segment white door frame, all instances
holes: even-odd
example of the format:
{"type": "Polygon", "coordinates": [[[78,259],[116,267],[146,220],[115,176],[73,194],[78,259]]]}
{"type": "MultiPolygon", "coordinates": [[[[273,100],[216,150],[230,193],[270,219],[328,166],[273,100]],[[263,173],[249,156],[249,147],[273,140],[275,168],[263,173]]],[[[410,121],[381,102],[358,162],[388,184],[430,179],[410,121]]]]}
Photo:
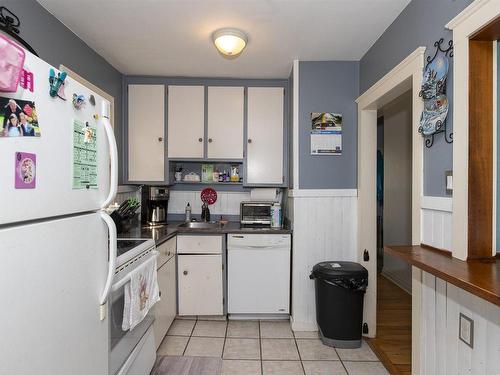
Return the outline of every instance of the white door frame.
{"type": "Polygon", "coordinates": [[[377,110],[398,97],[408,90],[412,90],[412,222],[412,244],[416,245],[420,244],[421,232],[420,203],[423,192],[423,142],[422,137],[418,132],[420,117],[423,107],[423,102],[419,96],[424,62],[425,47],[419,47],[388,73],[359,97],[356,101],[358,105],[358,232],[357,236],[358,252],[358,259],[369,271],[369,285],[365,296],[364,307],[364,322],[368,324],[369,332],[366,336],[371,337],[376,337],[376,317],[377,253],[376,246],[377,242],[376,205],[376,172],[377,128],[377,110]],[[365,248],[369,253],[369,261],[363,261],[363,255],[365,248]]]}
{"type": "MultiPolygon", "coordinates": [[[[466,261],[468,254],[468,180],[469,108],[469,38],[477,32],[500,16],[500,0],[477,0],[472,3],[445,26],[453,31],[454,51],[453,86],[453,126],[454,130],[453,145],[453,191],[452,244],[453,256],[466,261]]],[[[496,249],[493,245],[492,255],[496,254],[496,249]]],[[[493,191],[496,191],[496,180],[493,191]]],[[[496,125],[496,118],[492,124],[496,125]]]]}

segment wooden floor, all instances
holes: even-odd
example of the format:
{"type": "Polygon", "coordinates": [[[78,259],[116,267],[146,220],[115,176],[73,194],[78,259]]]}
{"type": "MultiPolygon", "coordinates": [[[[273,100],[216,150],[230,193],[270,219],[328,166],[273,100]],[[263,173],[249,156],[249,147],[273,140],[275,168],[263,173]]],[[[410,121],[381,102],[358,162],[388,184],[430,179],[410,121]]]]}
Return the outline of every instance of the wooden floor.
{"type": "Polygon", "coordinates": [[[377,338],[367,340],[369,344],[385,366],[392,375],[411,375],[411,296],[406,292],[384,277],[379,274],[377,289],[377,338]]]}

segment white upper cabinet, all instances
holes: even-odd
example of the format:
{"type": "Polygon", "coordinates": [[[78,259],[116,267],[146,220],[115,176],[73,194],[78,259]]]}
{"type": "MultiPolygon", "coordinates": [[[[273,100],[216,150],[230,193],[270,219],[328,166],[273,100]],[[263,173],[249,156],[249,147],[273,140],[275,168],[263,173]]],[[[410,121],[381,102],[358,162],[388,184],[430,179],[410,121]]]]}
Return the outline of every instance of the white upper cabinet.
{"type": "Polygon", "coordinates": [[[164,138],[165,120],[164,116],[165,98],[165,85],[133,84],[128,85],[128,181],[164,181],[164,138]]]}
{"type": "Polygon", "coordinates": [[[283,136],[284,126],[284,88],[280,87],[248,87],[247,154],[247,162],[246,179],[247,184],[282,184],[284,175],[283,170],[283,144],[284,140],[283,136]]]}
{"type": "Polygon", "coordinates": [[[207,155],[209,159],[243,159],[243,138],[244,116],[244,87],[208,87],[208,153],[207,155]]]}
{"type": "Polygon", "coordinates": [[[205,106],[204,99],[204,86],[168,86],[168,158],[204,158],[204,110],[205,106]]]}

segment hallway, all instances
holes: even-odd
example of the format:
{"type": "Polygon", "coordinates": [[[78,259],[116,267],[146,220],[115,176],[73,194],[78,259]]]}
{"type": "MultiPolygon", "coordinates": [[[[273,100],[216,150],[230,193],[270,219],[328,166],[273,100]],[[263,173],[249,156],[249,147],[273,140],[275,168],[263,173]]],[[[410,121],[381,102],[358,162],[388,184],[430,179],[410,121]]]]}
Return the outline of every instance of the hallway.
{"type": "Polygon", "coordinates": [[[377,338],[367,340],[372,349],[383,363],[393,375],[411,375],[411,295],[381,275],[379,275],[377,289],[377,338]]]}

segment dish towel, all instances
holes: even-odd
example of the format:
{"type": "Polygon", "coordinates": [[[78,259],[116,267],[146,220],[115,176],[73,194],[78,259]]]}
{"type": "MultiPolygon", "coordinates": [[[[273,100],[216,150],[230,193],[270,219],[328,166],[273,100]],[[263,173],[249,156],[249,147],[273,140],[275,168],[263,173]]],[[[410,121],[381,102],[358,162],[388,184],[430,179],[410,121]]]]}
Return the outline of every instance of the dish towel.
{"type": "Polygon", "coordinates": [[[125,285],[124,290],[124,294],[125,298],[122,327],[123,331],[131,330],[141,322],[155,303],[160,300],[159,293],[159,289],[157,279],[157,264],[156,255],[131,272],[130,277],[130,282],[125,285]]]}

